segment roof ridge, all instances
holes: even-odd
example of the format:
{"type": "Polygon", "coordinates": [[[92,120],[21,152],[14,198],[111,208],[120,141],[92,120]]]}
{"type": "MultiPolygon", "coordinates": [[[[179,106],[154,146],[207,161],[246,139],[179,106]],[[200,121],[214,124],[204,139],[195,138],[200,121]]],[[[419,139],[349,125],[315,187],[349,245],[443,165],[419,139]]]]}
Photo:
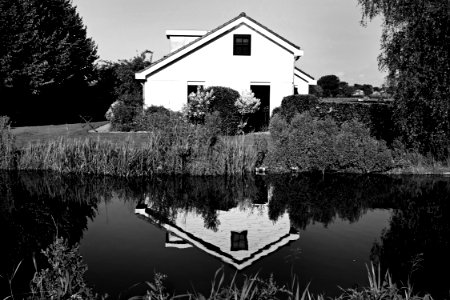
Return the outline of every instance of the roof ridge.
{"type": "Polygon", "coordinates": [[[232,23],[240,18],[244,17],[261,27],[290,45],[295,48],[300,50],[300,47],[289,41],[280,35],[276,33],[267,27],[250,17],[244,12],[241,12],[239,15],[220,25],[212,30],[209,31],[204,35],[195,39],[189,43],[171,52],[147,66],[147,67],[137,72],[137,73],[141,73],[149,69],[155,65],[180,52],[194,44],[199,41],[213,34],[219,30],[232,23]]]}

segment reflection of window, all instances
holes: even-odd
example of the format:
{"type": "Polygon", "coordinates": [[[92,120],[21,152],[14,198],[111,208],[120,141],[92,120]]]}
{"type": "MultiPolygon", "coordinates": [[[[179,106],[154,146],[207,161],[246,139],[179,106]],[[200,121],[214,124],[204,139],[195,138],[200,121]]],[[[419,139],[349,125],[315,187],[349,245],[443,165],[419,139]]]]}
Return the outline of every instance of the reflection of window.
{"type": "Polygon", "coordinates": [[[251,54],[251,36],[249,35],[234,35],[233,54],[233,55],[237,55],[250,56],[251,54]]]}
{"type": "Polygon", "coordinates": [[[231,235],[231,251],[248,250],[247,231],[237,232],[233,232],[232,230],[231,235]]]}

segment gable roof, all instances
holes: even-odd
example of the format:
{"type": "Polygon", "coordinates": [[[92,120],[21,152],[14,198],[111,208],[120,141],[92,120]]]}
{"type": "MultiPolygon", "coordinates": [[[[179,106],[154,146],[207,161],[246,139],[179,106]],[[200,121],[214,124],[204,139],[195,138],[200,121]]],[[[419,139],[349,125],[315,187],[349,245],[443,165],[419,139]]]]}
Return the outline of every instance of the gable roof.
{"type": "Polygon", "coordinates": [[[295,67],[294,70],[294,75],[300,79],[306,82],[311,85],[317,85],[317,81],[310,75],[299,68],[297,67],[295,67]]]}
{"type": "Polygon", "coordinates": [[[295,57],[299,57],[303,55],[303,51],[299,47],[250,17],[243,12],[236,17],[208,32],[204,35],[198,38],[184,46],[172,52],[151,64],[150,66],[136,73],[135,78],[139,80],[143,80],[167,66],[196,51],[204,45],[217,39],[229,32],[243,25],[247,26],[254,30],[286,50],[292,53],[295,57]]]}

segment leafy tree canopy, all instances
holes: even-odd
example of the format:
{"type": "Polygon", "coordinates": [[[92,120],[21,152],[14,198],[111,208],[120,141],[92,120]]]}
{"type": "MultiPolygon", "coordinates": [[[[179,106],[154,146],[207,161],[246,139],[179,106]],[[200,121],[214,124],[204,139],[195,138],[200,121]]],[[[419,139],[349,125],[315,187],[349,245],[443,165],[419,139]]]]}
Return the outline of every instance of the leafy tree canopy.
{"type": "Polygon", "coordinates": [[[432,153],[435,157],[442,158],[448,157],[450,134],[450,80],[449,76],[450,62],[448,47],[450,43],[449,36],[450,24],[448,14],[449,4],[448,0],[400,0],[396,1],[386,0],[357,0],[362,7],[363,23],[379,15],[383,16],[383,30],[381,42],[382,51],[379,57],[379,66],[388,71],[388,82],[395,86],[394,93],[396,112],[396,120],[404,141],[409,147],[413,147],[424,153],[432,153]]]}
{"type": "Polygon", "coordinates": [[[331,97],[329,96],[336,97],[339,92],[339,82],[340,82],[339,78],[335,75],[325,75],[327,76],[323,76],[317,81],[317,85],[319,85],[323,90],[323,96],[326,97],[331,97]]]}
{"type": "Polygon", "coordinates": [[[15,125],[31,125],[70,122],[80,122],[80,116],[94,115],[98,105],[92,98],[89,86],[95,75],[93,62],[97,59],[95,43],[90,39],[86,37],[86,29],[71,0],[0,0],[0,97],[2,101],[0,108],[0,115],[9,115],[15,125]]]}
{"type": "Polygon", "coordinates": [[[93,73],[93,64],[96,59],[96,47],[93,41],[86,37],[86,30],[79,15],[70,0],[0,0],[0,38],[2,45],[0,49],[0,84],[6,88],[19,88],[38,95],[44,87],[51,86],[63,86],[72,82],[84,82],[89,81],[93,73]]]}

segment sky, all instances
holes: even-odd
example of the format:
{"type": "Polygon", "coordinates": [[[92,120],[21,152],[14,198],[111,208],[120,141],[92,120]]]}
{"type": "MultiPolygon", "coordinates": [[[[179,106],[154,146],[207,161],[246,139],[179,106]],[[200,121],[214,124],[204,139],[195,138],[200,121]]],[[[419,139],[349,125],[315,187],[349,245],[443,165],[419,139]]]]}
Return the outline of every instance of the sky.
{"type": "Polygon", "coordinates": [[[295,65],[318,80],[321,76],[333,74],[351,85],[357,83],[381,86],[387,73],[379,71],[377,59],[380,52],[381,19],[377,18],[368,23],[366,27],[361,26],[361,7],[357,5],[357,0],[157,0],[72,0],[82,18],[88,34],[98,46],[98,54],[101,60],[116,61],[120,59],[130,59],[145,50],[154,51],[153,57],[154,61],[169,53],[169,41],[166,37],[165,30],[173,29],[212,30],[243,12],[249,16],[300,47],[304,50],[304,54],[295,65]]]}

